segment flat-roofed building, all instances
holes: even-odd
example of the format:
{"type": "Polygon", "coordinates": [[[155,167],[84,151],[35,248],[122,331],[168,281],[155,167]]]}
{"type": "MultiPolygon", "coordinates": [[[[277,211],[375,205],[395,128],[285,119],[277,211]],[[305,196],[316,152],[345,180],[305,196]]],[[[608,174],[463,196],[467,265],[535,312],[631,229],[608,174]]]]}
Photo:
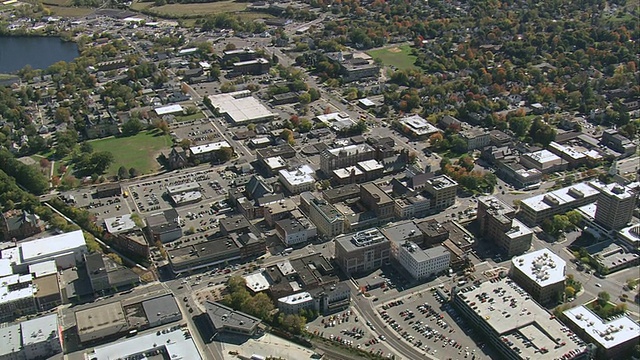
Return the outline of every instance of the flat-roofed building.
{"type": "Polygon", "coordinates": [[[566,272],[566,262],[554,253],[547,249],[543,249],[512,258],[511,263],[510,276],[515,281],[537,301],[542,304],[554,304],[561,298],[564,291],[566,272]]]}
{"type": "Polygon", "coordinates": [[[281,170],[286,169],[288,165],[287,161],[281,156],[273,156],[275,157],[271,157],[263,159],[262,162],[264,165],[269,174],[276,174],[281,170]]]}
{"type": "Polygon", "coordinates": [[[18,243],[17,248],[9,248],[2,250],[2,258],[10,259],[15,273],[22,273],[27,271],[30,265],[50,260],[55,260],[57,267],[64,269],[70,268],[83,261],[83,255],[88,253],[83,233],[81,230],[70,232],[38,239],[18,243]]]}
{"type": "Polygon", "coordinates": [[[595,222],[602,226],[608,230],[618,230],[626,226],[631,220],[636,203],[636,192],[625,186],[614,183],[610,184],[605,184],[598,181],[594,181],[589,184],[600,191],[597,200],[597,204],[595,216],[595,222]]]}
{"type": "Polygon", "coordinates": [[[466,150],[471,151],[469,150],[481,149],[486,146],[490,144],[491,139],[490,135],[485,129],[477,127],[465,127],[457,134],[466,142],[466,150]]]}
{"type": "Polygon", "coordinates": [[[269,71],[270,67],[270,63],[266,58],[262,58],[255,59],[237,62],[233,62],[233,72],[237,74],[245,74],[258,75],[263,74],[269,71]]]}
{"type": "Polygon", "coordinates": [[[577,167],[586,163],[588,159],[587,155],[583,152],[577,150],[570,146],[562,145],[556,142],[551,142],[548,147],[549,151],[557,155],[567,162],[568,166],[571,168],[577,167]]]}
{"type": "Polygon", "coordinates": [[[393,219],[395,203],[392,198],[377,185],[374,183],[368,183],[361,185],[360,198],[362,203],[367,208],[375,213],[379,223],[383,223],[389,220],[393,219]]]}
{"type": "Polygon", "coordinates": [[[309,219],[316,225],[317,229],[320,234],[330,238],[343,233],[345,228],[345,216],[333,206],[325,200],[318,199],[314,197],[309,201],[309,219]]]}
{"type": "Polygon", "coordinates": [[[279,310],[286,314],[299,314],[301,310],[313,310],[315,302],[313,298],[310,293],[305,291],[303,292],[297,293],[282,297],[277,300],[277,306],[279,310]]]}
{"type": "Polygon", "coordinates": [[[416,280],[423,280],[442,272],[448,269],[450,265],[450,253],[444,246],[438,246],[424,250],[414,243],[409,241],[401,241],[391,246],[397,247],[397,251],[391,251],[396,254],[396,259],[401,266],[416,280]]]}
{"type": "Polygon", "coordinates": [[[264,214],[265,220],[268,225],[273,227],[277,221],[288,218],[293,217],[292,212],[296,210],[297,206],[294,201],[290,198],[280,199],[280,200],[268,203],[264,205],[264,214]]]}
{"type": "Polygon", "coordinates": [[[262,321],[252,316],[235,310],[216,302],[207,301],[205,305],[207,317],[215,334],[223,332],[250,336],[256,334],[262,321]]]}
{"type": "Polygon", "coordinates": [[[521,201],[518,215],[527,225],[534,225],[539,223],[543,220],[579,207],[596,201],[600,193],[598,190],[586,183],[579,183],[547,193],[534,196],[521,201]]]}
{"type": "Polygon", "coordinates": [[[335,243],[335,258],[337,263],[346,274],[350,274],[359,273],[379,268],[384,264],[388,262],[390,258],[390,242],[378,229],[372,228],[370,229],[361,231],[354,234],[346,235],[336,238],[335,243]]]}
{"type": "Polygon", "coordinates": [[[373,159],[375,158],[376,152],[374,148],[367,144],[355,144],[333,149],[326,149],[320,153],[320,168],[325,174],[330,175],[333,170],[346,167],[353,166],[360,162],[373,159]]]}
{"type": "Polygon", "coordinates": [[[38,277],[33,280],[33,285],[37,290],[34,295],[36,304],[38,311],[47,311],[56,307],[62,304],[62,298],[59,284],[58,273],[54,273],[44,276],[38,277]]]}
{"type": "Polygon", "coordinates": [[[280,239],[285,245],[290,246],[304,243],[317,236],[317,229],[310,221],[303,217],[303,218],[286,219],[280,220],[275,223],[275,227],[276,233],[280,239]]]}
{"type": "Polygon", "coordinates": [[[564,170],[566,167],[566,163],[558,156],[548,150],[544,149],[531,153],[527,153],[520,156],[520,163],[528,168],[533,168],[538,170],[545,174],[557,171],[564,170]]]}
{"type": "Polygon", "coordinates": [[[122,189],[120,184],[118,183],[109,183],[105,184],[102,184],[97,186],[94,194],[96,198],[100,198],[116,196],[120,196],[122,193],[122,189]]]}
{"type": "Polygon", "coordinates": [[[610,320],[604,320],[594,313],[584,305],[581,305],[564,311],[563,314],[567,326],[576,333],[579,337],[588,342],[597,346],[597,359],[625,359],[630,358],[634,347],[638,345],[640,334],[640,325],[626,314],[610,320]]]}
{"type": "Polygon", "coordinates": [[[358,183],[365,180],[365,175],[363,171],[357,166],[349,166],[349,167],[337,169],[332,171],[332,177],[337,183],[341,185],[358,183]]]}
{"type": "Polygon", "coordinates": [[[154,111],[155,112],[157,116],[161,117],[165,115],[183,114],[184,112],[184,108],[179,104],[171,104],[173,105],[169,105],[161,107],[155,108],[154,111]]]}
{"type": "Polygon", "coordinates": [[[383,175],[384,167],[381,163],[374,159],[358,162],[357,167],[361,169],[364,175],[365,182],[366,181],[374,180],[379,178],[383,175]]]}
{"type": "Polygon", "coordinates": [[[360,194],[360,184],[351,184],[324,190],[322,193],[322,198],[332,204],[345,201],[346,200],[359,198],[360,194]]]}
{"type": "Polygon", "coordinates": [[[430,219],[428,220],[422,221],[416,224],[422,233],[424,241],[424,246],[428,247],[439,244],[443,242],[449,238],[449,230],[436,220],[434,219],[430,219]]]}
{"type": "Polygon", "coordinates": [[[226,141],[220,141],[216,142],[193,146],[189,147],[189,151],[192,157],[202,163],[221,159],[220,151],[224,149],[230,149],[233,154],[233,147],[226,141]]]}
{"type": "Polygon", "coordinates": [[[395,199],[394,210],[395,217],[399,219],[406,219],[423,216],[429,212],[431,204],[431,199],[420,194],[417,194],[412,196],[405,196],[401,198],[395,199]]]}
{"type": "Polygon", "coordinates": [[[404,222],[393,223],[380,229],[380,230],[385,236],[390,241],[394,242],[409,241],[418,244],[423,244],[423,234],[415,223],[411,221],[402,221],[404,222]]]}
{"type": "Polygon", "coordinates": [[[455,202],[458,183],[446,175],[440,175],[426,180],[424,184],[424,190],[428,192],[432,197],[430,205],[432,209],[444,209],[453,205],[455,202]]]}
{"type": "Polygon", "coordinates": [[[129,327],[121,302],[115,302],[81,310],[75,312],[75,316],[77,327],[77,332],[81,343],[93,342],[118,335],[123,334],[129,330],[129,327]]]}
{"type": "Polygon", "coordinates": [[[522,254],[530,249],[533,236],[533,231],[515,218],[515,209],[493,196],[481,196],[478,200],[477,220],[480,228],[480,232],[485,239],[489,239],[509,258],[513,256],[522,254]]]}
{"type": "Polygon", "coordinates": [[[309,165],[303,165],[293,171],[281,170],[278,172],[280,181],[291,194],[298,194],[305,191],[312,191],[315,187],[316,180],[312,175],[316,172],[309,165]]]}
{"type": "Polygon", "coordinates": [[[18,317],[36,312],[37,309],[34,295],[37,291],[33,284],[33,279],[31,274],[23,275],[13,274],[0,278],[0,321],[5,322],[18,317]]]}
{"type": "Polygon", "coordinates": [[[209,101],[216,111],[223,116],[234,125],[240,125],[248,123],[253,123],[269,121],[274,119],[277,115],[270,111],[256,99],[252,96],[250,91],[244,90],[235,92],[213,95],[208,96],[209,101]]]}
{"type": "Polygon", "coordinates": [[[403,118],[399,120],[400,123],[404,132],[407,133],[413,137],[420,138],[426,138],[435,133],[440,131],[438,128],[420,116],[418,115],[412,115],[403,118]]]}
{"type": "Polygon", "coordinates": [[[178,213],[175,209],[171,209],[149,215],[145,220],[147,225],[145,230],[150,240],[150,243],[154,243],[158,241],[165,243],[173,241],[183,236],[182,228],[179,223],[179,217],[178,213]]]}
{"type": "Polygon", "coordinates": [[[60,336],[60,330],[57,314],[51,314],[45,316],[35,317],[29,320],[23,321],[18,324],[8,324],[0,328],[0,336],[3,340],[3,344],[0,348],[0,359],[7,360],[38,359],[50,358],[62,352],[62,340],[60,336]]]}
{"type": "Polygon", "coordinates": [[[154,327],[173,322],[178,321],[182,319],[182,314],[176,302],[175,298],[171,293],[166,295],[160,296],[152,299],[146,300],[141,303],[148,322],[148,327],[154,327]]]}
{"type": "Polygon", "coordinates": [[[543,358],[573,360],[579,359],[584,360],[591,358],[587,345],[565,328],[563,324],[537,303],[520,287],[513,280],[506,278],[500,278],[482,283],[475,287],[458,286],[453,293],[453,305],[463,317],[479,331],[481,337],[492,344],[499,354],[500,358],[509,359],[538,359],[543,358]]]}

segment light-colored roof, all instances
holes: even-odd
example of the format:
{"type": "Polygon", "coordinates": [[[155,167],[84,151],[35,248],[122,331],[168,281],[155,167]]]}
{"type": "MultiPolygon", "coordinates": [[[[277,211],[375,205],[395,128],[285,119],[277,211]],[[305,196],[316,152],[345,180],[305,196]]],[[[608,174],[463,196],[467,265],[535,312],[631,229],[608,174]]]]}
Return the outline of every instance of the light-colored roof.
{"type": "Polygon", "coordinates": [[[284,170],[280,170],[279,173],[281,179],[292,185],[298,185],[315,182],[315,178],[311,175],[315,172],[311,167],[307,165],[302,165],[296,170],[292,171],[284,170]]]}
{"type": "Polygon", "coordinates": [[[367,98],[363,98],[358,100],[362,105],[370,107],[370,106],[374,106],[375,104],[374,102],[367,98]]]}
{"type": "Polygon", "coordinates": [[[269,280],[267,278],[264,273],[264,269],[259,270],[261,271],[244,276],[245,281],[247,288],[248,288],[255,293],[262,291],[269,290],[270,286],[269,280]]]}
{"type": "Polygon", "coordinates": [[[595,196],[599,195],[599,191],[586,183],[578,183],[570,186],[547,193],[538,195],[522,200],[522,204],[536,211],[540,211],[553,207],[549,203],[545,201],[545,196],[550,200],[558,203],[556,206],[562,205],[586,197],[594,197],[595,202],[595,196]]]}
{"type": "Polygon", "coordinates": [[[51,314],[46,316],[36,317],[30,320],[19,323],[21,328],[23,346],[35,344],[46,341],[51,338],[56,338],[58,331],[58,318],[56,314],[51,314]]]}
{"type": "Polygon", "coordinates": [[[530,228],[517,219],[512,219],[512,225],[510,229],[505,233],[510,239],[516,239],[522,237],[522,236],[532,234],[533,232],[530,228]]]}
{"type": "MultiPolygon", "coordinates": [[[[0,337],[2,340],[2,346],[0,346],[0,357],[11,354],[21,352],[21,339],[20,328],[19,324],[9,324],[0,328],[0,337]]],[[[9,360],[14,357],[8,356],[9,360]]]]}
{"type": "Polygon", "coordinates": [[[334,170],[333,173],[335,176],[341,179],[347,178],[351,176],[351,175],[353,171],[353,175],[358,176],[363,174],[363,171],[358,168],[359,167],[353,166],[349,166],[351,167],[342,168],[334,170]]]}
{"type": "Polygon", "coordinates": [[[543,165],[549,163],[561,161],[560,157],[545,149],[530,153],[522,155],[525,156],[543,165]]]}
{"type": "Polygon", "coordinates": [[[287,166],[287,163],[282,156],[273,156],[275,157],[270,157],[263,160],[268,167],[272,170],[276,169],[280,169],[287,166]]]}
{"type": "Polygon", "coordinates": [[[287,304],[289,305],[293,305],[313,301],[313,299],[310,293],[306,292],[300,292],[302,293],[298,293],[283,297],[279,298],[277,302],[287,304]]]}
{"type": "Polygon", "coordinates": [[[353,144],[355,145],[350,145],[342,147],[328,150],[329,152],[335,156],[348,156],[353,155],[357,153],[363,153],[375,151],[370,145],[366,144],[353,144]]]}
{"type": "Polygon", "coordinates": [[[195,48],[187,48],[183,49],[178,52],[180,54],[187,54],[196,52],[198,49],[194,47],[195,48]]]}
{"type": "Polygon", "coordinates": [[[226,141],[221,141],[219,142],[211,143],[200,145],[190,147],[190,151],[195,155],[219,150],[223,148],[231,148],[231,145],[226,141]]]}
{"type": "Polygon", "coordinates": [[[247,91],[240,91],[238,92],[214,95],[210,95],[209,98],[213,106],[217,108],[220,114],[226,114],[235,124],[254,121],[258,121],[276,116],[271,112],[247,91]]]}
{"type": "Polygon", "coordinates": [[[40,262],[30,265],[29,266],[29,273],[33,274],[37,278],[48,275],[57,273],[57,266],[55,260],[50,260],[48,261],[40,262]]]}
{"type": "Polygon", "coordinates": [[[566,262],[554,253],[547,249],[539,250],[512,258],[512,267],[516,268],[531,280],[543,287],[560,282],[564,281],[565,277],[566,262]]]}
{"type": "Polygon", "coordinates": [[[280,262],[276,264],[277,267],[284,276],[287,276],[296,273],[295,269],[292,265],[289,260],[285,260],[287,261],[280,262]]]}
{"type": "Polygon", "coordinates": [[[172,186],[168,186],[166,191],[170,194],[177,194],[189,191],[193,191],[201,189],[200,188],[200,184],[195,181],[191,181],[193,182],[189,182],[172,186]]]}
{"type": "Polygon", "coordinates": [[[78,335],[88,334],[96,332],[99,332],[104,329],[112,329],[117,326],[123,331],[128,327],[128,325],[123,308],[120,301],[81,310],[75,312],[78,335]]]}
{"type": "Polygon", "coordinates": [[[571,147],[565,146],[555,142],[551,142],[549,145],[550,148],[553,148],[571,158],[572,159],[576,160],[581,159],[586,157],[587,156],[583,153],[571,147]]]}
{"type": "Polygon", "coordinates": [[[597,189],[606,196],[618,198],[616,199],[621,200],[632,198],[635,197],[635,193],[629,188],[625,186],[616,183],[606,184],[599,181],[593,181],[589,183],[593,187],[597,189]]]}
{"type": "Polygon", "coordinates": [[[400,120],[400,123],[408,127],[413,134],[417,135],[425,135],[435,133],[440,131],[439,129],[423,118],[418,115],[413,115],[404,118],[400,120]]]}
{"type": "Polygon", "coordinates": [[[439,259],[443,257],[450,257],[450,252],[443,246],[439,245],[435,247],[423,250],[415,244],[411,242],[401,244],[401,251],[405,252],[412,258],[415,263],[421,263],[428,262],[435,259],[439,259]]]}
{"type": "Polygon", "coordinates": [[[609,349],[623,343],[633,339],[637,340],[640,335],[640,329],[639,325],[626,315],[617,318],[611,321],[606,322],[595,314],[585,306],[581,305],[580,306],[567,310],[563,313],[569,321],[573,322],[577,326],[585,330],[591,338],[604,348],[609,349]]]}
{"type": "Polygon", "coordinates": [[[364,171],[372,171],[379,170],[384,168],[384,166],[374,159],[363,161],[356,164],[364,171]]]}
{"type": "Polygon", "coordinates": [[[153,332],[146,335],[139,335],[130,339],[121,339],[104,346],[96,347],[89,357],[99,360],[111,360],[128,358],[128,356],[142,353],[148,350],[152,350],[162,345],[166,350],[169,359],[178,359],[201,360],[202,358],[198,351],[192,338],[186,338],[183,330],[179,329],[166,333],[159,333],[153,332]]]}
{"type": "Polygon", "coordinates": [[[240,66],[254,64],[267,64],[269,63],[268,60],[267,60],[263,58],[258,58],[256,59],[255,59],[244,61],[237,62],[233,63],[233,66],[240,66]]]}
{"type": "Polygon", "coordinates": [[[134,229],[137,226],[131,217],[131,214],[126,214],[124,215],[108,218],[104,220],[107,231],[112,234],[116,234],[134,229]]]}
{"type": "Polygon", "coordinates": [[[179,104],[172,104],[174,105],[170,105],[157,108],[153,110],[157,113],[156,114],[160,116],[170,114],[181,112],[183,111],[183,107],[179,104]]]}
{"type": "Polygon", "coordinates": [[[0,278],[6,276],[13,274],[13,272],[10,259],[6,259],[0,258],[0,278]]]}
{"type": "Polygon", "coordinates": [[[0,278],[0,304],[8,303],[22,299],[34,297],[35,289],[31,284],[32,278],[31,274],[25,275],[14,274],[0,278]],[[28,284],[25,286],[11,291],[9,287],[18,284],[28,284]]]}
{"type": "Polygon", "coordinates": [[[44,257],[48,255],[52,256],[75,250],[81,247],[86,247],[84,236],[81,230],[78,230],[70,232],[52,236],[45,238],[33,240],[19,244],[21,248],[22,258],[23,262],[29,262],[30,260],[44,257]]]}

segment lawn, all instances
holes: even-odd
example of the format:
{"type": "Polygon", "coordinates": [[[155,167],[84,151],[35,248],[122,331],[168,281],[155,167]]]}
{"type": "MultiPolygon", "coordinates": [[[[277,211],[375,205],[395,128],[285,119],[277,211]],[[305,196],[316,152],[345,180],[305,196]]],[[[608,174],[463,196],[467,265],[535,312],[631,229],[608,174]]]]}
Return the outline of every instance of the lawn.
{"type": "Polygon", "coordinates": [[[197,112],[197,113],[189,115],[175,116],[176,121],[181,122],[195,120],[201,119],[205,118],[205,115],[201,112],[197,112]]]}
{"type": "Polygon", "coordinates": [[[417,68],[414,64],[417,57],[411,54],[412,47],[406,44],[405,45],[376,49],[367,51],[368,55],[375,59],[378,58],[386,65],[395,67],[401,70],[417,68]]]}
{"type": "Polygon", "coordinates": [[[55,6],[69,6],[72,4],[72,0],[43,0],[42,4],[43,3],[46,6],[52,5],[55,6]]]}
{"type": "Polygon", "coordinates": [[[115,160],[107,171],[108,175],[116,175],[120,166],[124,166],[128,169],[132,167],[136,169],[142,174],[150,173],[159,169],[159,165],[157,161],[157,156],[161,150],[169,148],[172,144],[171,138],[167,135],[162,135],[155,130],[142,132],[134,136],[126,137],[112,137],[91,141],[90,143],[93,147],[94,152],[107,151],[113,154],[115,160]]]}
{"type": "Polygon", "coordinates": [[[132,10],[141,10],[145,9],[157,15],[174,16],[203,16],[211,14],[226,13],[237,13],[247,9],[247,3],[239,3],[227,0],[208,3],[169,4],[157,7],[152,6],[154,3],[144,3],[138,2],[132,5],[132,10]]]}
{"type": "Polygon", "coordinates": [[[81,17],[86,16],[94,12],[96,9],[81,7],[72,7],[60,6],[46,5],[45,7],[50,10],[51,10],[52,14],[63,17],[81,17]]]}

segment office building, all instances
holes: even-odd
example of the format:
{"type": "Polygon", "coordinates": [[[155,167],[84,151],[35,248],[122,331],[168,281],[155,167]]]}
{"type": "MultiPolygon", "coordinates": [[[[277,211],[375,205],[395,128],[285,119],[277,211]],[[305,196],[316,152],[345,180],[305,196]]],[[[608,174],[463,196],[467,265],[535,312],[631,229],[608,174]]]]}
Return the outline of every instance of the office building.
{"type": "Polygon", "coordinates": [[[602,144],[617,152],[621,154],[621,158],[635,154],[637,150],[637,146],[634,142],[622,135],[618,133],[618,131],[614,129],[606,129],[603,133],[601,140],[601,144],[602,144]]]}
{"type": "Polygon", "coordinates": [[[595,216],[595,222],[608,230],[618,230],[626,226],[631,220],[636,202],[636,193],[628,187],[614,183],[610,184],[604,184],[595,180],[589,184],[600,191],[600,193],[597,198],[597,204],[595,216]]]}
{"type": "Polygon", "coordinates": [[[244,74],[257,75],[264,74],[269,71],[270,67],[270,63],[267,59],[261,58],[256,59],[236,62],[233,63],[233,72],[236,74],[244,74]]]}
{"type": "Polygon", "coordinates": [[[326,149],[321,152],[320,157],[320,167],[324,174],[331,175],[333,170],[353,166],[360,162],[373,159],[375,158],[375,149],[367,144],[358,144],[354,145],[350,145],[334,149],[326,149]]]}
{"type": "Polygon", "coordinates": [[[398,121],[402,126],[402,130],[406,133],[413,137],[422,139],[427,138],[431,135],[435,133],[440,132],[440,130],[429,122],[418,115],[413,115],[402,118],[398,121]]]}
{"type": "Polygon", "coordinates": [[[314,191],[316,181],[313,175],[315,172],[309,165],[303,165],[293,171],[283,170],[279,170],[279,180],[291,194],[298,194],[305,191],[314,191]]]}
{"type": "Polygon", "coordinates": [[[56,314],[49,315],[38,317],[15,324],[8,324],[0,328],[0,336],[3,340],[3,344],[0,348],[0,359],[7,360],[25,360],[50,358],[62,352],[62,341],[58,319],[56,314]]]}
{"type": "Polygon", "coordinates": [[[513,280],[506,278],[498,278],[483,283],[475,287],[457,287],[453,294],[453,304],[462,316],[478,330],[480,337],[491,344],[498,352],[501,359],[519,360],[524,359],[545,359],[586,360],[590,358],[588,346],[565,328],[563,324],[538,304],[521,288],[513,280]]]}
{"type": "Polygon", "coordinates": [[[191,146],[189,149],[192,158],[196,160],[201,163],[219,160],[224,157],[219,153],[224,149],[229,149],[233,154],[233,147],[226,141],[221,141],[219,142],[209,143],[201,145],[191,146]]]}
{"type": "MultiPolygon", "coordinates": [[[[396,259],[401,266],[416,280],[423,280],[449,269],[450,263],[450,253],[444,246],[438,246],[424,250],[411,241],[401,241],[393,244],[392,246],[397,248],[397,252],[396,259]]],[[[395,253],[396,251],[391,251],[395,253]]]]}
{"type": "Polygon", "coordinates": [[[545,174],[566,169],[566,163],[558,156],[547,150],[543,149],[535,152],[529,153],[524,154],[520,156],[520,163],[526,167],[536,169],[545,174]]]}
{"type": "Polygon", "coordinates": [[[155,327],[177,321],[182,320],[182,314],[176,302],[175,298],[171,293],[166,295],[160,296],[155,298],[143,301],[141,304],[148,322],[148,327],[155,327]]]}
{"type": "Polygon", "coordinates": [[[515,218],[515,209],[493,196],[483,196],[478,199],[477,219],[482,236],[486,239],[491,240],[497,245],[501,252],[505,254],[508,258],[525,253],[530,248],[533,237],[533,231],[515,218]]]}
{"type": "Polygon", "coordinates": [[[481,149],[486,146],[490,144],[491,139],[490,135],[485,129],[477,127],[464,127],[458,134],[466,144],[466,150],[469,151],[477,149],[481,149]]]}
{"type": "Polygon", "coordinates": [[[180,226],[178,213],[175,209],[171,209],[149,215],[145,220],[147,225],[145,229],[147,235],[150,243],[160,242],[163,243],[167,243],[175,240],[183,236],[182,227],[180,226]]]}
{"type": "Polygon", "coordinates": [[[345,222],[345,216],[337,210],[334,206],[323,200],[313,197],[309,202],[309,218],[316,226],[319,234],[331,238],[344,232],[345,222]]]}
{"type": "MultiPolygon", "coordinates": [[[[297,206],[294,201],[290,198],[280,199],[280,200],[271,202],[264,205],[264,217],[266,222],[269,226],[273,227],[277,221],[287,218],[293,217],[291,213],[297,210],[297,206]]],[[[247,220],[247,229],[250,224],[247,220]]]]}
{"type": "Polygon", "coordinates": [[[304,218],[298,218],[278,220],[275,224],[275,229],[279,239],[286,245],[289,246],[305,243],[317,236],[317,228],[310,221],[303,217],[304,218]]]}
{"type": "Polygon", "coordinates": [[[339,66],[340,70],[340,76],[344,82],[351,82],[368,78],[377,79],[379,76],[380,68],[372,61],[371,57],[363,53],[348,53],[340,51],[341,52],[326,53],[327,58],[335,64],[339,66]]]}
{"type": "Polygon", "coordinates": [[[347,274],[359,273],[376,269],[389,261],[390,255],[390,242],[378,229],[372,228],[373,229],[364,230],[351,235],[347,235],[336,238],[335,243],[335,258],[337,263],[342,269],[347,274]]]}
{"type": "Polygon", "coordinates": [[[361,184],[360,199],[363,205],[368,209],[374,212],[378,220],[378,223],[383,223],[394,218],[394,211],[395,203],[392,198],[375,183],[367,183],[362,185],[361,184]]]}
{"type": "Polygon", "coordinates": [[[351,298],[350,289],[348,285],[341,281],[340,283],[327,285],[310,290],[279,298],[277,301],[277,306],[279,310],[286,314],[298,314],[302,309],[315,311],[322,315],[326,315],[349,308],[351,298]]]}
{"type": "Polygon", "coordinates": [[[129,326],[121,303],[119,301],[95,307],[77,311],[75,313],[78,337],[81,343],[93,342],[123,334],[129,330],[129,326]]]}
{"type": "Polygon", "coordinates": [[[253,316],[234,310],[217,302],[207,301],[205,304],[207,318],[215,334],[223,332],[251,336],[258,332],[261,321],[253,316]]]}
{"type": "Polygon", "coordinates": [[[510,277],[515,281],[537,301],[542,304],[554,304],[561,299],[564,289],[566,274],[566,262],[557,255],[547,249],[543,249],[512,258],[511,262],[510,277]]]}
{"type": "Polygon", "coordinates": [[[551,218],[555,215],[562,214],[579,207],[596,201],[600,193],[598,190],[586,183],[578,183],[570,186],[553,191],[528,198],[521,201],[518,215],[526,224],[534,226],[543,220],[551,218]]]}
{"type": "Polygon", "coordinates": [[[566,310],[563,313],[567,326],[576,333],[579,337],[588,342],[597,346],[597,359],[629,359],[633,351],[633,347],[638,345],[640,334],[640,327],[637,322],[632,319],[627,315],[620,316],[610,320],[605,320],[601,318],[584,305],[581,305],[574,308],[566,310]]]}
{"type": "Polygon", "coordinates": [[[424,190],[431,195],[431,209],[440,210],[452,206],[455,202],[458,183],[446,175],[441,175],[429,179],[424,182],[424,190]]]}

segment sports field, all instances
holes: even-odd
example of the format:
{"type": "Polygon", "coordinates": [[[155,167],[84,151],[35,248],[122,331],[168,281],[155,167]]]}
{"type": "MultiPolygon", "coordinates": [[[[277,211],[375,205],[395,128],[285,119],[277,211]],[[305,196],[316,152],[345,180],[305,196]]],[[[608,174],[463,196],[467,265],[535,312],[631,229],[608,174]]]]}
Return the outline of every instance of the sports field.
{"type": "Polygon", "coordinates": [[[91,141],[90,143],[93,147],[94,152],[106,151],[111,152],[114,156],[114,161],[107,171],[107,175],[116,175],[120,165],[128,169],[132,167],[136,169],[142,174],[153,172],[158,170],[160,166],[157,160],[160,151],[168,148],[173,144],[170,136],[161,134],[156,130],[151,131],[144,131],[134,136],[126,137],[112,137],[91,141]]]}
{"type": "Polygon", "coordinates": [[[145,2],[138,2],[133,4],[131,8],[134,10],[141,10],[146,9],[154,14],[174,16],[205,15],[223,13],[235,13],[240,12],[246,9],[248,3],[240,3],[233,1],[226,0],[224,1],[205,3],[170,4],[157,7],[153,6],[153,3],[145,2]]]}
{"type": "Polygon", "coordinates": [[[393,66],[401,70],[416,68],[414,64],[417,57],[411,54],[411,46],[406,44],[404,45],[375,49],[367,51],[368,55],[375,59],[378,58],[387,66],[393,66]]]}

